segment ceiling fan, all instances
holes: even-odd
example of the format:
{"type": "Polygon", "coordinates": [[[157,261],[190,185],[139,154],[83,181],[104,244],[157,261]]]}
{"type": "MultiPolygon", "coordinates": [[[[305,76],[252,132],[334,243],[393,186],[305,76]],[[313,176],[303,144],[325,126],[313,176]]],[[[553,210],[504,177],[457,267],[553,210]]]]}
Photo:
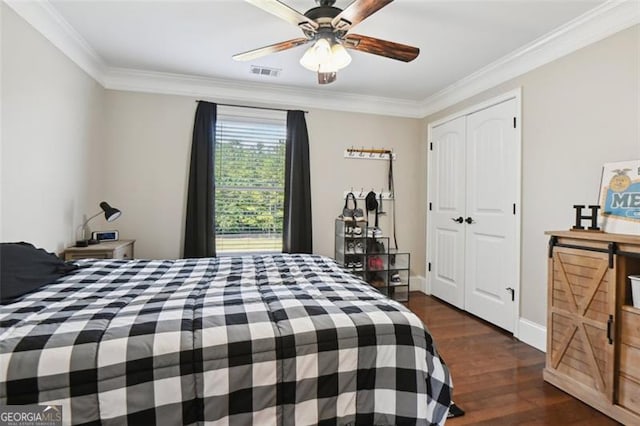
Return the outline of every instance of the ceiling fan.
{"type": "Polygon", "coordinates": [[[366,36],[348,33],[354,26],[394,0],[355,0],[344,10],[334,7],[335,0],[316,0],[318,6],[308,10],[303,14],[295,10],[278,0],[245,0],[250,3],[276,16],[297,26],[302,30],[304,37],[297,38],[234,55],[233,60],[246,61],[313,42],[313,46],[306,51],[300,61],[301,65],[312,71],[317,72],[319,84],[327,84],[336,80],[336,74],[338,70],[345,67],[352,61],[345,48],[382,56],[406,62],[410,62],[418,56],[419,48],[366,36]]]}

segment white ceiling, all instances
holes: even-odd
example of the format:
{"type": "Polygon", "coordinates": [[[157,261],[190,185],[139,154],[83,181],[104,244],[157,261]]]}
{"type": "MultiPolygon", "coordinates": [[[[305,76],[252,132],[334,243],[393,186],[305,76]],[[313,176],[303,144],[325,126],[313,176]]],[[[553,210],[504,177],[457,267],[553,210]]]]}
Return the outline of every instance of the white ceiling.
{"type": "MultiPolygon", "coordinates": [[[[485,66],[541,37],[602,3],[603,0],[488,0],[446,1],[396,0],[356,27],[352,32],[420,47],[421,53],[417,59],[409,64],[372,55],[352,51],[353,62],[338,74],[338,80],[331,85],[317,86],[315,75],[300,66],[298,62],[306,47],[302,46],[249,62],[236,62],[231,59],[232,54],[302,36],[297,28],[241,0],[177,1],[51,0],[53,7],[105,62],[107,66],[214,78],[233,81],[284,85],[296,88],[374,96],[410,101],[423,100],[485,66]],[[253,76],[249,71],[250,64],[282,69],[279,78],[253,76]]],[[[284,0],[288,5],[302,12],[316,5],[312,0],[284,0]]],[[[337,0],[336,7],[345,8],[350,0],[337,0]]]]}

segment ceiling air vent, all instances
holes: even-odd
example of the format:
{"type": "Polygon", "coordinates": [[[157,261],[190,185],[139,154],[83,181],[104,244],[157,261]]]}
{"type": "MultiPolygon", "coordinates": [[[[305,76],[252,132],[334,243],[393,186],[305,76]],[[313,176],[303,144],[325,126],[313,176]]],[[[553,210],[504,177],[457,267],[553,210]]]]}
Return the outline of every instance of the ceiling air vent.
{"type": "Polygon", "coordinates": [[[252,65],[251,64],[250,69],[251,74],[257,75],[259,76],[274,77],[278,77],[281,71],[281,69],[271,68],[259,66],[252,65]]]}

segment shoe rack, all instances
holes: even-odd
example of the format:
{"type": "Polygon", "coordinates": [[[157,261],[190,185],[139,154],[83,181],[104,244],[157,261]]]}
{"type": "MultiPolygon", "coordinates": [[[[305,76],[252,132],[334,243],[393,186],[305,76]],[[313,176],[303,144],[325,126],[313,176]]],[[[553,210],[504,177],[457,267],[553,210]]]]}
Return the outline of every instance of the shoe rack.
{"type": "Polygon", "coordinates": [[[409,298],[410,266],[410,254],[400,252],[396,249],[390,249],[389,237],[383,236],[381,230],[368,226],[366,221],[359,221],[335,219],[335,260],[351,273],[361,278],[384,294],[397,301],[407,302],[409,298]]]}

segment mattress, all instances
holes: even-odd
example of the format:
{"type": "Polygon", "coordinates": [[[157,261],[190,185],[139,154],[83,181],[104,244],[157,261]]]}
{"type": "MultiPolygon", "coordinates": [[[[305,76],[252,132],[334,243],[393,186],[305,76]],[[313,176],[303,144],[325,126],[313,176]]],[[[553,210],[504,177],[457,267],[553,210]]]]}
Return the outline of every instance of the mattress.
{"type": "Polygon", "coordinates": [[[451,383],[447,367],[438,355],[432,337],[417,316],[342,269],[333,260],[319,255],[276,255],[173,260],[78,260],[79,269],[17,302],[0,307],[0,404],[61,405],[64,424],[254,424],[258,425],[357,424],[444,424],[450,402],[451,383]]]}

